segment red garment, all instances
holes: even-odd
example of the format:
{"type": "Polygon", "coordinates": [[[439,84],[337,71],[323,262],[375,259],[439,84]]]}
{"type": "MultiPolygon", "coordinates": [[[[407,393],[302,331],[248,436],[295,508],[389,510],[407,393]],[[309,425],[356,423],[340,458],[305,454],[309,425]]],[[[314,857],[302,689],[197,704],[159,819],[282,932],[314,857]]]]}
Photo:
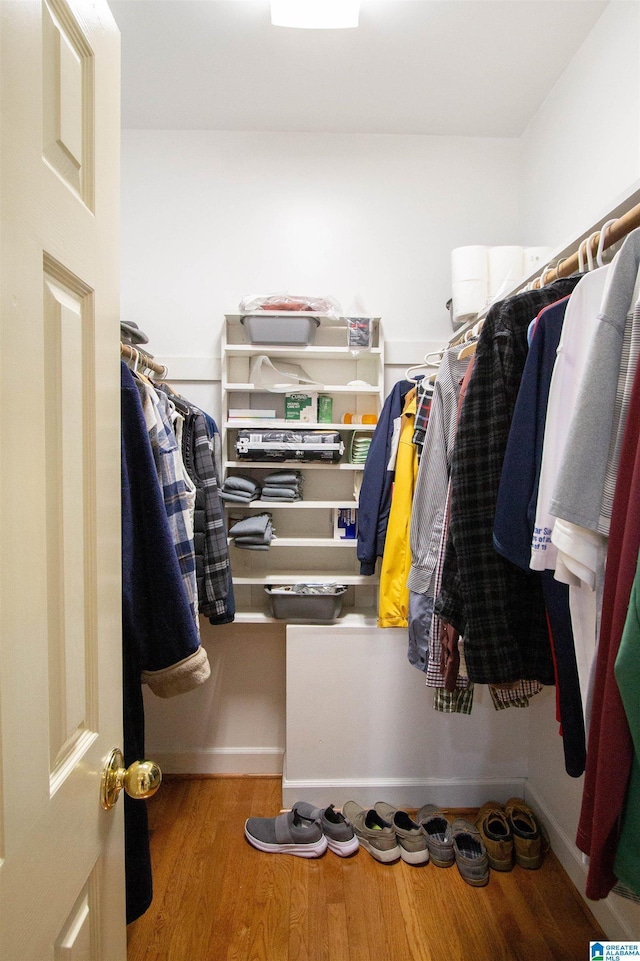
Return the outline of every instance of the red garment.
{"type": "Polygon", "coordinates": [[[606,897],[617,881],[613,868],[619,834],[619,820],[624,803],[633,754],[633,745],[626,715],[614,674],[615,663],[625,622],[640,548],[640,366],[635,375],[620,459],[612,513],[606,566],[600,634],[597,652],[592,711],[589,732],[583,797],[576,841],[578,848],[591,857],[585,895],[594,901],[606,897]]]}

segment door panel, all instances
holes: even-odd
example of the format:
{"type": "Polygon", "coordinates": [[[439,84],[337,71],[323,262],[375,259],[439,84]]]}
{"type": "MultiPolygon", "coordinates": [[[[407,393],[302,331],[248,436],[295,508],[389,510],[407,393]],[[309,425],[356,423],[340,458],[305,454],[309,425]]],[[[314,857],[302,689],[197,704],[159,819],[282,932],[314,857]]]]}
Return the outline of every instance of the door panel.
{"type": "Polygon", "coordinates": [[[106,813],[99,804],[102,766],[112,747],[122,745],[120,585],[119,370],[118,214],[119,208],[119,36],[105,0],[1,0],[1,96],[0,429],[0,957],[12,961],[124,961],[126,954],[124,907],[123,804],[106,813]]]}

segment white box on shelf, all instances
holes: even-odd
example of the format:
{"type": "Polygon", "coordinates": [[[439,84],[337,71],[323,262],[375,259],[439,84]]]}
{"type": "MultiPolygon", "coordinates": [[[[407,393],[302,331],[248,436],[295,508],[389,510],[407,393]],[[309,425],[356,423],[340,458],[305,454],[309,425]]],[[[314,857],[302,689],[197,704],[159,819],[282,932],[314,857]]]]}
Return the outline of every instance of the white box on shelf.
{"type": "Polygon", "coordinates": [[[353,508],[336,508],[334,511],[334,539],[349,540],[355,540],[357,536],[357,510],[353,508]]]}

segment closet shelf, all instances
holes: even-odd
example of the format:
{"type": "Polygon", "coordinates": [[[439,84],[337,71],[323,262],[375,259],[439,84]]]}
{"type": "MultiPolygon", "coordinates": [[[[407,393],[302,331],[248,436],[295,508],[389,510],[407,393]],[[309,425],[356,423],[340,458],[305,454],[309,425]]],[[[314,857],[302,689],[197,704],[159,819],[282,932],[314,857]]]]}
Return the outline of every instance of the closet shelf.
{"type": "Polygon", "coordinates": [[[306,430],[315,430],[374,431],[376,424],[351,424],[335,423],[305,422],[279,419],[257,418],[253,419],[243,418],[229,418],[224,425],[229,429],[252,428],[306,430]]]}
{"type": "Polygon", "coordinates": [[[263,354],[274,357],[293,357],[298,358],[311,357],[315,359],[343,359],[356,361],[371,356],[380,356],[381,348],[375,347],[359,355],[354,355],[348,347],[330,346],[286,346],[242,344],[227,344],[226,350],[227,356],[241,356],[263,354]]]}
{"type": "Polygon", "coordinates": [[[261,393],[273,393],[275,396],[297,391],[303,392],[308,391],[337,394],[345,394],[379,396],[381,388],[373,386],[359,386],[320,384],[309,384],[293,385],[282,390],[268,390],[267,386],[244,382],[222,382],[223,389],[228,392],[244,392],[255,391],[261,393]]]}
{"type": "Polygon", "coordinates": [[[227,461],[225,467],[235,469],[266,469],[271,471],[284,470],[305,470],[344,471],[362,471],[363,464],[340,463],[336,464],[316,462],[290,461],[258,461],[254,462],[250,461],[241,460],[239,461],[227,461]]]}
{"type": "Polygon", "coordinates": [[[304,571],[285,571],[266,574],[262,576],[234,576],[234,584],[241,585],[267,585],[294,584],[306,582],[313,583],[337,583],[346,585],[365,586],[378,586],[380,577],[376,574],[370,576],[344,573],[342,572],[329,574],[325,573],[304,571]]]}
{"type": "Polygon", "coordinates": [[[270,550],[281,548],[355,548],[357,544],[356,539],[341,539],[325,537],[281,537],[275,536],[270,543],[270,550]]]}
{"type": "MultiPolygon", "coordinates": [[[[249,334],[238,313],[225,315],[221,362],[221,443],[225,479],[234,474],[247,475],[262,484],[266,473],[300,472],[304,478],[303,499],[294,501],[225,501],[225,512],[228,519],[272,512],[276,532],[268,551],[252,551],[239,548],[230,540],[232,574],[236,595],[236,621],[248,623],[284,623],[267,615],[270,608],[264,590],[265,585],[307,583],[341,583],[349,588],[342,600],[342,617],[331,623],[363,625],[365,613],[375,627],[379,578],[360,575],[356,538],[335,538],[336,524],[356,522],[364,463],[350,463],[351,449],[357,438],[372,439],[377,424],[343,423],[343,418],[355,420],[369,414],[380,415],[384,401],[384,343],[380,318],[372,318],[372,349],[357,353],[347,347],[347,321],[320,316],[312,345],[256,344],[248,343],[249,334]],[[286,459],[239,459],[235,448],[241,432],[251,435],[262,431],[334,432],[340,436],[343,448],[340,461],[295,459],[295,454],[284,446],[280,452],[286,459]],[[314,383],[269,390],[265,384],[249,382],[252,377],[261,380],[252,362],[259,354],[271,357],[276,368],[286,368],[285,359],[299,364],[314,383]],[[329,394],[333,401],[331,422],[320,423],[314,407],[309,412],[313,422],[286,420],[286,393],[329,394]],[[254,409],[273,411],[274,418],[253,417],[254,409]],[[229,411],[234,409],[244,416],[230,418],[229,411]],[[356,516],[340,517],[340,508],[356,516]]],[[[362,454],[359,446],[352,456],[362,454]]]]}
{"type": "MultiPolygon", "coordinates": [[[[356,628],[360,627],[375,628],[377,624],[377,615],[373,609],[366,609],[361,611],[344,613],[337,619],[328,623],[334,626],[338,625],[347,628],[356,628]]],[[[245,610],[236,614],[234,623],[247,624],[276,624],[285,626],[287,622],[273,617],[258,610],[245,610]]]]}
{"type": "Polygon", "coordinates": [[[230,511],[239,508],[253,510],[257,510],[262,512],[280,509],[292,510],[309,509],[313,510],[322,509],[337,509],[341,508],[358,509],[358,501],[346,500],[337,501],[333,500],[316,500],[280,501],[271,501],[258,499],[246,504],[242,504],[237,502],[226,502],[226,506],[230,511]]]}

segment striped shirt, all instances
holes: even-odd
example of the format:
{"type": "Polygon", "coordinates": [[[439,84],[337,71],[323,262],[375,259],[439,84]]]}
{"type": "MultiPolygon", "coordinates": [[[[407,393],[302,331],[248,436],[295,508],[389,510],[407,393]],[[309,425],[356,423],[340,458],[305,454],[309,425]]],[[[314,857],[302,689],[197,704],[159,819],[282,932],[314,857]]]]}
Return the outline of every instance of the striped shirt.
{"type": "Polygon", "coordinates": [[[189,504],[189,494],[183,475],[184,467],[179,447],[164,406],[154,388],[147,383],[136,380],[167,515],[169,525],[190,607],[197,627],[198,606],[192,519],[189,504]]]}
{"type": "Polygon", "coordinates": [[[457,428],[457,406],[461,382],[469,365],[470,356],[458,360],[459,347],[451,347],[444,352],[437,374],[426,431],[423,454],[421,458],[412,509],[410,539],[412,558],[412,565],[408,580],[408,588],[417,593],[427,593],[432,585],[442,532],[451,460],[457,428]]]}

